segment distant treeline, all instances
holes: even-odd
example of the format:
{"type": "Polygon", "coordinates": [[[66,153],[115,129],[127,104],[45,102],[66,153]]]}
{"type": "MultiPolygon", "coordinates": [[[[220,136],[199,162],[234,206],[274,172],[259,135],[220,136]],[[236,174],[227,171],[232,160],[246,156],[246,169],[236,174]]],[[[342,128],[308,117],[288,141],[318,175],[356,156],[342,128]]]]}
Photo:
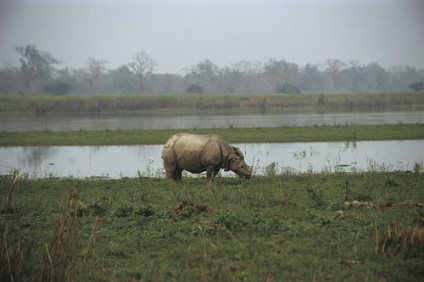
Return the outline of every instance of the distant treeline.
{"type": "Polygon", "coordinates": [[[354,60],[346,62],[336,59],[328,59],[322,64],[309,64],[302,66],[280,59],[271,58],[266,62],[239,61],[229,66],[219,67],[210,60],[206,60],[185,69],[183,74],[163,74],[155,73],[154,69],[157,64],[149,55],[142,51],[135,55],[132,62],[124,64],[116,69],[107,69],[107,60],[92,58],[88,59],[86,69],[69,69],[48,53],[38,50],[33,44],[22,47],[17,47],[16,51],[21,55],[21,67],[5,67],[0,70],[0,94],[46,94],[55,95],[78,94],[102,94],[179,93],[210,94],[217,93],[225,94],[234,93],[242,94],[249,93],[281,93],[296,94],[302,92],[312,93],[317,92],[329,93],[334,92],[395,92],[415,90],[421,92],[424,88],[424,70],[408,66],[396,66],[386,69],[376,63],[366,65],[354,60]]]}

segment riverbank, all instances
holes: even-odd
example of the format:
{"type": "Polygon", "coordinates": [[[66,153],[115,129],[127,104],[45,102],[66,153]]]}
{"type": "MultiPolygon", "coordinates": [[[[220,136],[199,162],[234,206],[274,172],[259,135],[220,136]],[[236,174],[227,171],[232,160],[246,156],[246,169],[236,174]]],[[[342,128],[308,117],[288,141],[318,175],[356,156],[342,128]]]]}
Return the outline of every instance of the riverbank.
{"type": "Polygon", "coordinates": [[[183,130],[179,129],[151,130],[83,131],[53,132],[48,131],[38,132],[0,132],[0,146],[81,146],[88,145],[92,146],[111,145],[133,145],[156,144],[164,144],[168,138],[174,134],[181,132],[187,132],[197,134],[217,134],[223,136],[229,143],[274,143],[297,142],[337,142],[391,140],[411,140],[424,139],[424,124],[396,124],[398,125],[358,126],[330,126],[296,127],[252,128],[226,128],[192,129],[183,130]]]}
{"type": "Polygon", "coordinates": [[[173,184],[159,178],[124,178],[117,180],[103,179],[49,178],[34,180],[25,177],[3,178],[2,183],[11,190],[1,189],[0,193],[3,200],[0,216],[1,248],[0,263],[2,280],[31,281],[53,280],[98,281],[231,281],[242,280],[263,281],[336,280],[359,281],[418,281],[423,279],[424,250],[423,203],[424,174],[417,169],[410,173],[379,171],[348,173],[293,174],[289,172],[246,180],[235,178],[217,178],[213,189],[206,190],[204,178],[187,178],[183,183],[173,184]]]}

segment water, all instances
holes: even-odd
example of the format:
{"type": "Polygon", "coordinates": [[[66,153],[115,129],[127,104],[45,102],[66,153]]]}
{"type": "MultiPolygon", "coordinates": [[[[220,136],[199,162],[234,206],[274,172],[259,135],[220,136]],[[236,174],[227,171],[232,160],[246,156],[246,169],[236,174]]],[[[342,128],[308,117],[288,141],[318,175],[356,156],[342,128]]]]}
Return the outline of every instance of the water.
{"type": "MultiPolygon", "coordinates": [[[[273,162],[276,172],[288,170],[294,172],[301,172],[312,171],[316,172],[342,170],[347,171],[376,169],[399,170],[412,170],[415,163],[424,164],[424,140],[402,141],[342,142],[294,143],[236,144],[245,154],[245,159],[247,163],[255,166],[255,174],[262,176],[270,167],[273,162]]],[[[14,147],[0,148],[0,175],[8,174],[14,169],[19,169],[21,174],[27,174],[32,178],[36,178],[52,176],[65,177],[70,176],[80,178],[98,176],[116,178],[127,176],[134,177],[139,175],[163,177],[163,172],[161,156],[162,145],[144,145],[140,146],[86,146],[14,147]]],[[[234,173],[221,170],[222,176],[235,176],[234,173]]]]}
{"type": "Polygon", "coordinates": [[[183,129],[194,128],[263,127],[290,126],[337,125],[365,125],[396,124],[401,123],[405,124],[420,123],[424,122],[424,112],[396,112],[362,113],[300,114],[282,114],[272,115],[268,114],[244,115],[197,115],[175,116],[152,115],[107,117],[95,116],[69,117],[42,117],[14,116],[1,116],[0,121],[0,131],[67,131],[90,130],[121,130],[144,129],[172,129],[176,128],[183,129]]]}

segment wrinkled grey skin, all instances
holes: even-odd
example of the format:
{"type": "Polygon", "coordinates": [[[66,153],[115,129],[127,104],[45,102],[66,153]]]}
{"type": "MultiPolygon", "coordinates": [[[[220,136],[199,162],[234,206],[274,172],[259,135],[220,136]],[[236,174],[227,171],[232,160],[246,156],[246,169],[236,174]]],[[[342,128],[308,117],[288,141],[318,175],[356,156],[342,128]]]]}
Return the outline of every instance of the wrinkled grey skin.
{"type": "Polygon", "coordinates": [[[178,181],[182,180],[182,171],[186,170],[192,173],[200,173],[206,171],[207,177],[207,184],[211,185],[215,176],[223,167],[226,172],[230,170],[236,173],[240,177],[249,179],[252,174],[252,166],[248,166],[244,161],[244,156],[239,149],[228,144],[222,137],[215,135],[197,135],[185,133],[179,133],[171,137],[164,146],[162,152],[163,163],[166,173],[166,178],[178,181]]]}

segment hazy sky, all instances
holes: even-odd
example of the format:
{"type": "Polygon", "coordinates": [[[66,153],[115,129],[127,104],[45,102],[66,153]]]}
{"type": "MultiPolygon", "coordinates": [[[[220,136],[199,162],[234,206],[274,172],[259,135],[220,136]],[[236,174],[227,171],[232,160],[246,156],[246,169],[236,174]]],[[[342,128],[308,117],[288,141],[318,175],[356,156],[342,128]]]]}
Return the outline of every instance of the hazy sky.
{"type": "Polygon", "coordinates": [[[344,61],[357,60],[364,64],[376,62],[387,68],[393,65],[409,65],[424,69],[424,0],[291,0],[281,1],[261,0],[253,1],[231,0],[154,0],[137,1],[133,0],[33,0],[0,0],[0,65],[19,65],[15,47],[33,44],[39,49],[50,53],[70,68],[86,68],[88,57],[107,60],[109,70],[130,62],[137,52],[144,50],[158,63],[155,73],[181,73],[183,69],[204,60],[209,59],[220,67],[229,66],[240,60],[266,62],[272,57],[303,65],[308,63],[323,64],[327,58],[336,58],[344,61]]]}

